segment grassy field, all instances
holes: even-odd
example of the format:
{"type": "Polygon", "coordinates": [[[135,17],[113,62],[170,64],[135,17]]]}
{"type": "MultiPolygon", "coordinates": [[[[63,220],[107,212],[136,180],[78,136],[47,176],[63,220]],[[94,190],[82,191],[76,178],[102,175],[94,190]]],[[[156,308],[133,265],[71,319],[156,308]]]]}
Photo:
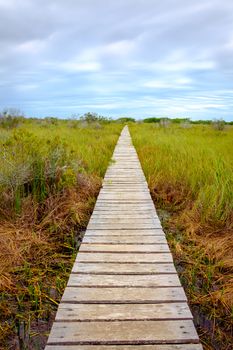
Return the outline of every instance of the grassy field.
{"type": "Polygon", "coordinates": [[[143,124],[139,125],[131,124],[130,129],[134,143],[148,181],[151,193],[165,228],[181,279],[186,289],[192,308],[202,341],[206,349],[231,349],[233,344],[233,242],[232,238],[233,226],[233,130],[230,126],[224,130],[218,131],[209,126],[198,125],[190,127],[183,127],[179,125],[161,126],[157,124],[143,124]]]}
{"type": "MultiPolygon", "coordinates": [[[[10,126],[2,124],[0,128],[0,313],[0,349],[42,349],[45,344],[54,316],[56,309],[65,286],[84,230],[91,214],[101,184],[101,180],[109,164],[112,152],[122,128],[122,124],[103,122],[58,121],[53,119],[46,120],[22,120],[10,126]]],[[[233,226],[233,128],[229,125],[223,130],[214,130],[211,125],[151,124],[138,124],[130,123],[131,134],[150,187],[151,193],[168,238],[181,280],[186,289],[201,339],[206,350],[215,349],[232,350],[233,338],[233,244],[232,240],[233,226]]]]}
{"type": "Polygon", "coordinates": [[[110,161],[112,152],[122,128],[120,124],[71,122],[50,120],[44,121],[34,121],[24,120],[19,126],[9,129],[4,125],[0,130],[0,287],[1,291],[0,304],[0,349],[40,349],[44,347],[55,312],[66,283],[81,237],[82,231],[86,226],[92,211],[101,184],[101,180],[110,161]]]}

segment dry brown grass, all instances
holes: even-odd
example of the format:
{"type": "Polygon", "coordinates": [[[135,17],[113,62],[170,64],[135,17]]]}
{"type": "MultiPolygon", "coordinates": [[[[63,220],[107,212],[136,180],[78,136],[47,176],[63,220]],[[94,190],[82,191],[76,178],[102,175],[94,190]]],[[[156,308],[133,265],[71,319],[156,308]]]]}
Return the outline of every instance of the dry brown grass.
{"type": "Polygon", "coordinates": [[[153,188],[152,192],[152,196],[157,208],[161,208],[165,209],[165,216],[163,210],[161,216],[163,223],[181,280],[185,288],[192,310],[198,331],[205,350],[231,350],[233,345],[233,243],[232,239],[233,231],[229,228],[217,227],[216,223],[208,222],[203,223],[186,191],[180,187],[174,188],[165,183],[164,186],[153,188]]]}
{"type": "Polygon", "coordinates": [[[1,220],[0,235],[0,289],[1,293],[0,306],[1,321],[0,328],[0,349],[28,349],[43,348],[55,313],[56,308],[64,289],[81,237],[81,232],[86,226],[101,184],[99,179],[80,174],[78,177],[77,186],[49,196],[45,201],[39,204],[30,197],[24,199],[21,215],[17,217],[9,215],[10,207],[4,211],[9,213],[1,220]]]}
{"type": "Polygon", "coordinates": [[[164,225],[180,276],[191,304],[195,320],[198,327],[200,337],[206,349],[225,350],[233,349],[233,311],[232,307],[233,293],[232,279],[233,275],[233,244],[232,240],[233,228],[233,163],[232,142],[233,128],[229,127],[224,130],[215,130],[209,126],[198,125],[185,129],[178,125],[171,125],[166,129],[149,125],[131,125],[133,140],[157,208],[164,209],[168,212],[165,216],[164,225]]]}

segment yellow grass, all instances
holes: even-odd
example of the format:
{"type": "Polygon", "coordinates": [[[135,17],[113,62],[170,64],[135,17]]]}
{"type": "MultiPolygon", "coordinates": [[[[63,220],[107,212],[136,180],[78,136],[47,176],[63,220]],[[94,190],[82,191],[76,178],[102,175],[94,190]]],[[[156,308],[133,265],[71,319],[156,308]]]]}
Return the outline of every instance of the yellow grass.
{"type": "Polygon", "coordinates": [[[233,128],[229,127],[222,131],[215,130],[210,126],[197,125],[190,128],[184,128],[180,125],[171,125],[167,127],[160,127],[155,124],[143,124],[141,125],[131,125],[130,129],[134,143],[147,178],[152,196],[161,216],[163,223],[180,275],[189,297],[202,341],[206,349],[212,349],[215,345],[219,349],[230,349],[233,345],[233,321],[232,317],[233,303],[233,238],[233,128]]]}
{"type": "Polygon", "coordinates": [[[122,126],[117,124],[93,124],[77,123],[73,125],[65,121],[61,121],[55,124],[41,121],[25,121],[20,127],[10,130],[0,129],[0,282],[0,348],[9,350],[19,348],[43,349],[53,320],[56,309],[65,286],[84,230],[91,214],[101,184],[101,180],[109,163],[122,126]]]}

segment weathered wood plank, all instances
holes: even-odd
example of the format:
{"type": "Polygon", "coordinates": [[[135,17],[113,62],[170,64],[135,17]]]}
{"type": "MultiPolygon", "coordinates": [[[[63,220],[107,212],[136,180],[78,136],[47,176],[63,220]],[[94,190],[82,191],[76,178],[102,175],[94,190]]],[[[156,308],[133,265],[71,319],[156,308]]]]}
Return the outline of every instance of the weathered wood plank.
{"type": "Polygon", "coordinates": [[[145,218],[138,216],[134,214],[135,217],[125,215],[124,217],[122,214],[117,216],[112,215],[112,217],[105,216],[95,215],[91,217],[90,222],[103,223],[114,223],[118,222],[119,223],[124,222],[122,223],[127,223],[131,224],[132,222],[144,224],[153,223],[160,224],[160,220],[159,219],[156,215],[145,218]]]}
{"type": "Polygon", "coordinates": [[[79,304],[71,304],[61,303],[56,316],[56,321],[93,321],[102,320],[106,321],[119,320],[152,320],[191,319],[193,318],[188,306],[187,303],[171,303],[149,304],[79,304]]]}
{"type": "Polygon", "coordinates": [[[135,200],[139,201],[144,200],[150,200],[150,196],[149,193],[145,192],[136,193],[134,192],[109,192],[107,193],[100,193],[98,197],[98,199],[99,201],[104,200],[122,200],[127,201],[127,200],[131,201],[135,200]]]}
{"type": "Polygon", "coordinates": [[[106,203],[100,202],[102,203],[97,202],[95,206],[95,212],[99,210],[103,211],[104,210],[109,211],[109,210],[113,211],[117,211],[121,210],[122,212],[125,211],[130,212],[134,211],[136,214],[136,211],[150,211],[154,210],[154,206],[151,204],[147,202],[148,203],[138,203],[140,204],[134,203],[119,203],[121,204],[116,203],[112,203],[110,202],[106,203]]]}
{"type": "Polygon", "coordinates": [[[139,165],[134,164],[132,165],[127,165],[127,163],[125,162],[116,162],[116,164],[109,167],[107,171],[106,172],[107,175],[112,174],[116,175],[121,174],[134,174],[144,176],[144,174],[142,170],[139,165]]]}
{"type": "MultiPolygon", "coordinates": [[[[106,188],[104,187],[101,191],[99,195],[101,198],[101,195],[106,196],[110,195],[114,196],[123,194],[123,192],[126,197],[126,195],[130,197],[131,197],[131,194],[135,194],[135,191],[138,191],[134,188],[129,188],[125,189],[125,190],[121,188],[121,189],[116,187],[114,188],[106,188]]],[[[139,189],[141,190],[137,192],[138,197],[144,196],[148,197],[148,189],[139,189]]]]}
{"type": "Polygon", "coordinates": [[[143,223],[130,221],[128,222],[118,222],[120,223],[115,222],[111,223],[112,222],[101,223],[90,221],[87,227],[89,229],[93,229],[112,230],[110,229],[116,230],[137,229],[135,230],[151,229],[162,228],[160,222],[148,222],[143,223]]]}
{"type": "Polygon", "coordinates": [[[115,178],[116,179],[108,180],[104,180],[102,184],[103,188],[107,185],[110,186],[114,186],[116,187],[120,185],[124,186],[123,189],[126,188],[127,185],[131,186],[132,185],[140,186],[144,186],[148,184],[144,181],[132,181],[129,177],[128,180],[124,180],[115,178]]]}
{"type": "Polygon", "coordinates": [[[124,274],[148,274],[176,273],[176,271],[173,263],[161,264],[152,264],[140,263],[125,264],[111,263],[85,263],[75,262],[72,269],[72,273],[77,273],[100,274],[119,274],[117,275],[124,274]]]}
{"type": "Polygon", "coordinates": [[[138,184],[130,183],[125,183],[120,184],[109,182],[103,182],[103,186],[102,189],[106,191],[109,189],[110,191],[111,189],[115,190],[120,189],[118,190],[123,190],[127,191],[128,190],[133,190],[146,191],[150,190],[148,189],[148,185],[145,183],[138,184]]]}
{"type": "Polygon", "coordinates": [[[114,193],[112,194],[119,193],[123,193],[121,192],[128,193],[135,193],[136,190],[138,194],[139,193],[142,194],[147,193],[148,195],[148,188],[147,188],[144,186],[138,187],[140,186],[134,187],[136,186],[130,187],[128,185],[123,187],[118,185],[112,186],[114,185],[104,185],[99,193],[104,194],[114,193]]]}
{"type": "Polygon", "coordinates": [[[145,287],[143,288],[152,287],[173,287],[180,286],[180,280],[176,274],[156,275],[93,275],[84,275],[74,274],[72,272],[68,281],[68,286],[87,287],[95,286],[102,287],[145,287]]]}
{"type": "Polygon", "coordinates": [[[105,235],[112,236],[110,235],[117,236],[121,235],[124,236],[139,236],[143,238],[144,234],[146,236],[150,235],[155,236],[164,236],[165,238],[165,235],[162,229],[163,228],[139,229],[129,229],[131,228],[125,229],[120,229],[122,230],[116,229],[108,229],[104,230],[95,228],[95,229],[88,228],[86,232],[85,237],[88,236],[96,236],[101,235],[101,236],[105,235]]]}
{"type": "MultiPolygon", "coordinates": [[[[98,205],[103,206],[103,205],[108,206],[108,205],[117,206],[115,207],[119,206],[123,208],[124,208],[125,205],[126,207],[132,204],[133,205],[136,207],[136,206],[139,208],[149,208],[149,204],[147,200],[145,199],[139,200],[135,199],[131,200],[127,200],[111,199],[101,199],[100,201],[99,199],[98,205]]],[[[152,203],[151,206],[150,208],[152,208],[152,203]]]]}
{"type": "Polygon", "coordinates": [[[126,178],[130,176],[130,180],[135,179],[139,179],[144,181],[145,182],[146,180],[144,175],[142,171],[134,169],[122,170],[115,168],[116,169],[112,169],[106,172],[105,179],[106,180],[113,178],[120,178],[118,177],[126,178]]]}
{"type": "Polygon", "coordinates": [[[130,175],[130,179],[138,179],[145,180],[145,178],[142,172],[138,171],[137,170],[137,175],[133,175],[131,174],[135,172],[132,169],[127,171],[116,169],[112,170],[107,172],[105,176],[105,179],[116,178],[128,178],[130,175]]]}
{"type": "Polygon", "coordinates": [[[172,345],[160,344],[158,345],[115,345],[81,345],[47,345],[45,349],[46,350],[202,350],[202,346],[199,344],[174,344],[172,345]]]}
{"type": "Polygon", "coordinates": [[[153,244],[155,245],[131,244],[132,245],[126,244],[122,245],[116,244],[105,244],[91,243],[85,244],[87,243],[82,243],[79,249],[79,252],[132,252],[145,252],[147,253],[170,252],[170,251],[167,244],[153,244]]]}
{"type": "Polygon", "coordinates": [[[122,176],[110,176],[105,178],[105,182],[106,181],[109,183],[127,183],[146,184],[145,179],[141,177],[133,177],[129,175],[124,175],[126,176],[120,175],[122,176]]]}
{"type": "Polygon", "coordinates": [[[65,290],[62,298],[62,302],[73,303],[113,303],[129,303],[127,304],[136,303],[149,303],[174,302],[180,302],[187,301],[186,296],[182,287],[152,288],[145,288],[141,286],[137,288],[131,287],[106,288],[90,287],[81,287],[83,288],[70,287],[68,286],[65,290]]]}
{"type": "Polygon", "coordinates": [[[100,220],[105,219],[111,220],[109,219],[124,220],[128,220],[128,219],[132,220],[136,219],[137,220],[152,219],[157,221],[159,220],[157,216],[153,213],[149,211],[147,211],[139,213],[123,213],[119,211],[118,212],[110,211],[96,211],[92,213],[92,218],[93,220],[96,219],[96,218],[100,220]]]}
{"type": "Polygon", "coordinates": [[[149,236],[143,235],[119,235],[115,236],[106,234],[108,235],[97,235],[99,236],[93,235],[85,235],[82,242],[85,243],[114,244],[163,244],[167,243],[167,241],[164,235],[159,236],[153,235],[147,235],[149,236]]]}
{"type": "Polygon", "coordinates": [[[93,218],[89,221],[88,228],[91,229],[92,227],[99,228],[99,227],[104,229],[112,227],[112,229],[120,230],[123,229],[145,229],[154,229],[161,228],[161,223],[157,220],[153,218],[147,219],[142,219],[141,221],[137,219],[133,219],[115,218],[101,218],[95,217],[97,218],[93,218]],[[118,228],[117,226],[118,223],[118,228]]]}
{"type": "Polygon", "coordinates": [[[113,168],[112,168],[106,172],[105,179],[112,177],[125,176],[123,177],[130,176],[133,174],[133,178],[137,177],[137,178],[139,177],[144,180],[145,180],[145,177],[143,173],[139,168],[137,170],[134,166],[134,168],[126,169],[120,169],[119,164],[117,167],[113,168]]]}
{"type": "Polygon", "coordinates": [[[86,253],[79,252],[76,261],[79,262],[104,262],[127,263],[162,263],[173,262],[172,255],[169,253],[155,253],[151,254],[143,253],[96,253],[98,252],[93,253],[89,253],[85,252],[86,253]]]}
{"type": "Polygon", "coordinates": [[[88,322],[55,322],[53,326],[49,337],[48,344],[55,344],[59,343],[64,344],[70,344],[74,343],[79,344],[110,344],[142,344],[175,343],[198,342],[198,337],[192,322],[191,320],[181,321],[176,320],[170,321],[159,320],[161,321],[126,321],[102,322],[98,321],[88,322]]]}
{"type": "Polygon", "coordinates": [[[158,224],[161,226],[159,219],[156,217],[143,218],[137,217],[126,217],[122,216],[114,217],[92,216],[89,222],[89,223],[98,224],[120,224],[122,223],[131,225],[133,223],[149,225],[147,224],[158,224]]]}

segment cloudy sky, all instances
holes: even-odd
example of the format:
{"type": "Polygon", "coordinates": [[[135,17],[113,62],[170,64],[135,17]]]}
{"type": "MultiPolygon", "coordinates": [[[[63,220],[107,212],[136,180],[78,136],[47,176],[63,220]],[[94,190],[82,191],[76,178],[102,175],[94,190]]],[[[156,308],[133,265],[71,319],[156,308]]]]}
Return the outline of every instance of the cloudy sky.
{"type": "Polygon", "coordinates": [[[43,116],[54,115],[61,117],[91,111],[108,116],[129,116],[140,118],[151,116],[184,117],[188,116],[194,119],[203,119],[222,118],[226,120],[233,120],[233,0],[72,0],[0,0],[0,109],[7,107],[18,107],[29,116],[43,116]]]}

